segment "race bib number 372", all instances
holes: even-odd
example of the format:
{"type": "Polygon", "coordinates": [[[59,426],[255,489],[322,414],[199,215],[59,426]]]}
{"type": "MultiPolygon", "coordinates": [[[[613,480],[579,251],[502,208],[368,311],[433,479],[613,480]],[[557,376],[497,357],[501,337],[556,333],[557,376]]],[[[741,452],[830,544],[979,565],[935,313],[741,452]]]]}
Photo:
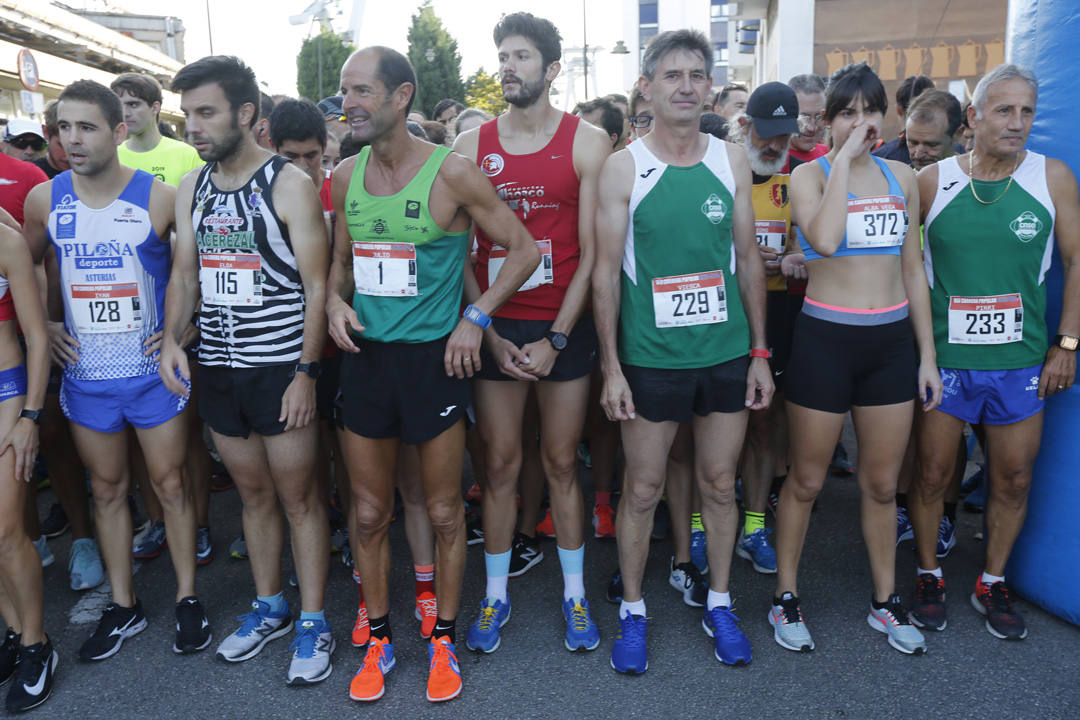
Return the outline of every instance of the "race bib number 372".
{"type": "Polygon", "coordinates": [[[1023,303],[1019,292],[1005,295],[977,297],[951,296],[949,300],[948,321],[949,343],[990,345],[1017,342],[1023,340],[1023,303]]]}
{"type": "Polygon", "coordinates": [[[677,327],[725,322],[728,317],[723,272],[718,270],[703,273],[656,278],[652,281],[655,324],[657,328],[677,327]]]}
{"type": "Polygon", "coordinates": [[[848,203],[848,212],[846,228],[847,247],[863,249],[899,246],[903,244],[907,232],[908,222],[903,196],[882,196],[850,199],[848,203]]]}

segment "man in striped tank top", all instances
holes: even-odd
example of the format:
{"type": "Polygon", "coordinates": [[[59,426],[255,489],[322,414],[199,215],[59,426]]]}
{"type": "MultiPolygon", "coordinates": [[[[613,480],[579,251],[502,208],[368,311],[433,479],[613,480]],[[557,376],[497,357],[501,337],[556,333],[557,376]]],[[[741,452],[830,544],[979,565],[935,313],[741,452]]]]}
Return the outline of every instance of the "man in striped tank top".
{"type": "Polygon", "coordinates": [[[285,509],[302,602],[287,680],[291,684],[317,683],[330,675],[334,641],[323,608],[329,556],[328,510],[316,484],[317,438],[315,387],[326,329],[323,307],[328,254],[320,202],[309,177],[286,159],[258,148],[249,129],[257,121],[260,97],[254,74],[235,57],[211,56],[185,66],[173,79],[172,90],[180,92],[189,135],[206,166],[183,177],[177,196],[177,247],[166,305],[166,336],[162,351],[161,374],[169,388],[182,396],[187,390],[177,376],[188,378],[190,371],[180,338],[197,307],[201,337],[199,349],[199,412],[212,431],[215,444],[240,493],[243,504],[243,521],[256,593],[251,612],[244,616],[240,627],[218,646],[217,656],[231,663],[255,657],[270,640],[286,635],[293,628],[293,615],[282,593],[281,559],[284,539],[278,503],[285,509]]]}

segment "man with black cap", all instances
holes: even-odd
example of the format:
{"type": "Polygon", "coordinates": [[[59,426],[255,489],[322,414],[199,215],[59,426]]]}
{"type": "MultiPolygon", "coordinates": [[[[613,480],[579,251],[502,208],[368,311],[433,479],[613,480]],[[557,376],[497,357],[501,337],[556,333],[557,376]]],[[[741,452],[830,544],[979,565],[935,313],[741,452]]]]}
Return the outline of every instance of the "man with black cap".
{"type": "Polygon", "coordinates": [[[23,118],[15,118],[8,121],[2,137],[2,148],[4,153],[12,157],[29,162],[36,160],[45,148],[47,143],[41,124],[35,121],[23,118]]]}
{"type": "Polygon", "coordinates": [[[322,112],[326,125],[327,133],[339,142],[350,132],[343,109],[343,96],[331,96],[321,100],[317,104],[318,109],[322,112]]]}
{"type": "MultiPolygon", "coordinates": [[[[794,319],[801,308],[803,295],[789,293],[788,280],[805,280],[804,259],[799,251],[786,252],[793,234],[788,189],[791,168],[802,162],[788,154],[791,138],[798,135],[798,98],[795,91],[784,83],[770,82],[759,86],[749,97],[745,114],[737,117],[733,139],[743,141],[753,176],[752,202],[754,207],[756,239],[766,270],[766,339],[772,354],[771,362],[777,396],[784,391],[783,375],[790,353],[794,319]]],[[[771,484],[779,469],[778,483],[782,481],[787,442],[786,421],[782,397],[777,397],[770,406],[751,412],[747,432],[743,471],[745,520],[735,553],[751,562],[756,572],[776,573],[776,554],[768,539],[764,518],[771,484]]]]}

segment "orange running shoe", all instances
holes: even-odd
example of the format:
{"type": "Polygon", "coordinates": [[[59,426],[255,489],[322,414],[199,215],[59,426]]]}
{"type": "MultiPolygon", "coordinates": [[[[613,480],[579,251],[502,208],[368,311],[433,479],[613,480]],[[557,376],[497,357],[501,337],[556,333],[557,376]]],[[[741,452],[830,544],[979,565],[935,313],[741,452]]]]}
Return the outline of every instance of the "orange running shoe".
{"type": "Polygon", "coordinates": [[[430,592],[422,592],[416,599],[415,618],[421,621],[421,629],[420,633],[422,638],[430,638],[437,620],[437,603],[436,596],[430,592]]]}
{"type": "Polygon", "coordinates": [[[615,533],[614,512],[612,508],[609,504],[598,504],[594,506],[592,522],[594,529],[594,538],[607,539],[615,538],[615,533]]]}
{"type": "Polygon", "coordinates": [[[474,482],[465,494],[465,499],[467,503],[479,505],[482,500],[482,491],[478,484],[474,482]]]}
{"type": "Polygon", "coordinates": [[[362,664],[350,683],[349,695],[352,700],[361,701],[374,701],[382,697],[385,691],[385,682],[384,677],[396,664],[393,645],[387,638],[372,638],[362,664]]]}
{"type": "Polygon", "coordinates": [[[366,604],[361,600],[358,606],[357,617],[351,635],[351,642],[354,647],[362,647],[368,644],[370,639],[370,628],[366,604]]]}
{"type": "Polygon", "coordinates": [[[553,522],[550,508],[548,508],[544,517],[536,527],[536,532],[538,536],[550,538],[554,538],[556,534],[553,522]]]}
{"type": "Polygon", "coordinates": [[[462,687],[462,681],[453,643],[446,636],[432,638],[429,645],[429,674],[426,697],[430,702],[439,702],[453,699],[461,693],[462,687]]]}

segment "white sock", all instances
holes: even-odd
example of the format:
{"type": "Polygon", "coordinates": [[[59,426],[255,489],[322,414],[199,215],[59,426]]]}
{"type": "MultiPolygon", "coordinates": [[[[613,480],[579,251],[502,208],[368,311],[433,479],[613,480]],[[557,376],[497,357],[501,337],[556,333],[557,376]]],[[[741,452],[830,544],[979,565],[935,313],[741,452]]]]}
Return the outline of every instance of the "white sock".
{"type": "Polygon", "coordinates": [[[991,575],[985,571],[984,571],[981,576],[980,580],[987,585],[991,585],[996,582],[1004,582],[1005,579],[1004,576],[997,576],[991,575]]]}
{"type": "Polygon", "coordinates": [[[585,599],[585,591],[583,577],[584,543],[582,546],[574,550],[567,550],[561,547],[557,547],[564,581],[564,601],[575,598],[580,599],[585,599]]]}
{"type": "Polygon", "coordinates": [[[511,550],[503,553],[493,554],[485,552],[486,588],[486,597],[507,603],[507,592],[508,574],[511,550]]]}
{"type": "Polygon", "coordinates": [[[619,614],[620,618],[629,615],[646,616],[646,609],[644,600],[643,599],[631,602],[623,600],[620,605],[619,614]]]}
{"type": "Polygon", "coordinates": [[[943,576],[942,570],[940,566],[932,570],[925,569],[917,566],[916,575],[929,574],[934,576],[937,578],[942,578],[943,576]]]}
{"type": "Polygon", "coordinates": [[[731,598],[729,592],[723,592],[723,593],[715,591],[710,588],[708,592],[706,608],[710,611],[717,607],[731,607],[731,598]]]}

